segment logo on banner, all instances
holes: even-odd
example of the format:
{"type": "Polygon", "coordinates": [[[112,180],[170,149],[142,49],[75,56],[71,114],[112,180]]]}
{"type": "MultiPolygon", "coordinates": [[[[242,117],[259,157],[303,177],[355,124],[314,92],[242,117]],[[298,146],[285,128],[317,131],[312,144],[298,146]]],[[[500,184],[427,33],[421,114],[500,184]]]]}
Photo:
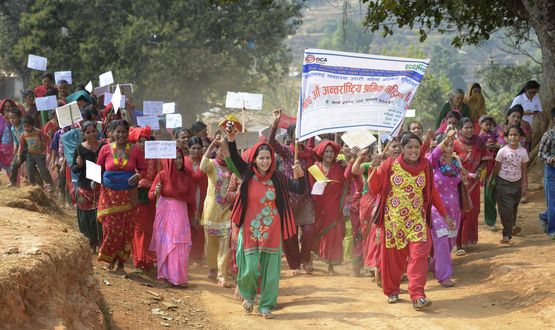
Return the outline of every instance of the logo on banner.
{"type": "Polygon", "coordinates": [[[322,64],[325,63],[327,63],[327,58],[323,57],[317,57],[311,54],[310,54],[305,57],[305,62],[308,63],[314,63],[314,62],[322,64]]]}
{"type": "Polygon", "coordinates": [[[426,70],[426,66],[422,64],[406,64],[405,69],[408,70],[412,70],[417,71],[420,73],[424,73],[426,70]]]}

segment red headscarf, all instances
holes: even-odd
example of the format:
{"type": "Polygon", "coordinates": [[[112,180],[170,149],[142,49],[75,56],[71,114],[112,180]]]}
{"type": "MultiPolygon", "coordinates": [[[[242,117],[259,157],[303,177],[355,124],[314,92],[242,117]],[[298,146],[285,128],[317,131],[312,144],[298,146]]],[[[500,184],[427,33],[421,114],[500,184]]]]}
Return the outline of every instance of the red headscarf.
{"type": "Polygon", "coordinates": [[[128,137],[128,141],[131,143],[137,143],[140,138],[143,137],[150,138],[151,134],[151,129],[150,125],[145,127],[136,127],[130,128],[128,137]]]}
{"type": "MultiPolygon", "coordinates": [[[[191,202],[194,196],[190,188],[192,185],[192,178],[190,174],[186,169],[184,165],[181,169],[177,169],[176,160],[174,159],[163,159],[161,162],[162,169],[159,173],[160,178],[160,182],[162,185],[161,195],[165,197],[177,199],[187,202],[191,202]]],[[[183,157],[182,151],[178,148],[177,157],[183,157]]]]}
{"type": "Polygon", "coordinates": [[[274,150],[272,148],[268,143],[264,142],[259,142],[251,148],[248,157],[248,162],[258,179],[263,182],[269,180],[272,176],[276,168],[276,162],[274,150]],[[271,164],[269,169],[264,175],[260,174],[259,170],[255,164],[255,156],[257,150],[263,145],[267,146],[270,152],[271,158],[271,164]]]}
{"type": "Polygon", "coordinates": [[[338,155],[341,149],[340,145],[332,141],[328,140],[324,140],[314,149],[314,153],[321,159],[323,158],[324,153],[327,146],[332,146],[333,149],[336,157],[338,155]]]}

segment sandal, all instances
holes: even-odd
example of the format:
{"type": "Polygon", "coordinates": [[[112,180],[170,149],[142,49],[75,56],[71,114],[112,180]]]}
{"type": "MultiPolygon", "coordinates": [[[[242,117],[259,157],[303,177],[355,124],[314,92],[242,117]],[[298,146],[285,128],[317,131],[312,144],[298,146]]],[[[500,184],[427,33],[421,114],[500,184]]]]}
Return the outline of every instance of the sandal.
{"type": "Polygon", "coordinates": [[[505,236],[500,242],[502,244],[504,244],[509,245],[511,243],[510,238],[505,236]]]}
{"type": "Polygon", "coordinates": [[[451,280],[450,279],[440,282],[440,285],[443,287],[447,288],[454,287],[455,285],[455,283],[451,280]]]}
{"type": "Polygon", "coordinates": [[[306,273],[307,274],[311,275],[312,273],[313,275],[314,269],[312,265],[313,264],[304,264],[303,267],[306,273]]]}
{"type": "Polygon", "coordinates": [[[456,256],[464,256],[466,255],[466,251],[465,250],[461,248],[462,249],[457,249],[457,251],[455,253],[456,256]]]}
{"type": "Polygon", "coordinates": [[[522,230],[522,228],[518,226],[514,226],[516,227],[513,227],[512,232],[512,236],[515,236],[519,234],[522,230]]]}
{"type": "Polygon", "coordinates": [[[330,276],[334,276],[336,274],[334,270],[333,265],[329,265],[328,268],[328,275],[330,276]]]}
{"type": "Polygon", "coordinates": [[[292,276],[297,276],[301,274],[300,269],[293,269],[292,274],[292,276]]]}
{"type": "Polygon", "coordinates": [[[263,310],[260,312],[260,316],[265,319],[270,319],[274,318],[274,316],[271,311],[271,310],[267,309],[269,310],[263,310]]]}
{"type": "Polygon", "coordinates": [[[426,298],[419,298],[413,302],[413,308],[416,310],[420,310],[425,308],[431,306],[432,302],[432,301],[426,298]]]}
{"type": "Polygon", "coordinates": [[[222,279],[219,279],[218,282],[218,286],[225,288],[231,288],[230,282],[229,284],[226,280],[222,279]]]}
{"type": "Polygon", "coordinates": [[[254,301],[252,300],[246,300],[246,298],[243,302],[242,306],[245,311],[245,312],[250,313],[254,310],[253,309],[254,301]]]}

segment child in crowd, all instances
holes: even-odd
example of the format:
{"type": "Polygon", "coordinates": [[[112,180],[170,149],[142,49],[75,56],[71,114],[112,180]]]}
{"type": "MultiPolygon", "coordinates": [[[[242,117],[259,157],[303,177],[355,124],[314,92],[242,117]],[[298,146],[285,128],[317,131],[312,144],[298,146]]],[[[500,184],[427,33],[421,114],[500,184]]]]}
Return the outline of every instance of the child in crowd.
{"type": "MultiPolygon", "coordinates": [[[[491,116],[487,115],[482,115],[479,119],[480,132],[479,136],[492,159],[487,162],[485,181],[488,182],[493,173],[493,169],[495,166],[495,155],[500,147],[497,143],[498,137],[497,133],[495,129],[496,125],[495,119],[491,116]]],[[[495,178],[493,178],[491,185],[485,185],[484,194],[484,216],[486,225],[493,231],[497,231],[496,222],[496,218],[497,214],[495,198],[495,178]]]]}
{"type": "Polygon", "coordinates": [[[19,142],[18,163],[21,164],[25,160],[24,157],[25,151],[27,151],[27,173],[29,173],[29,181],[31,185],[35,185],[37,181],[33,174],[33,167],[37,167],[41,177],[50,187],[50,189],[55,189],[52,186],[52,178],[46,166],[46,147],[49,142],[49,138],[40,130],[34,127],[34,121],[33,117],[25,116],[22,121],[24,132],[21,134],[19,142]]]}
{"type": "MultiPolygon", "coordinates": [[[[522,191],[521,180],[525,178],[526,174],[526,169],[525,165],[529,160],[528,153],[525,148],[521,146],[520,142],[524,137],[524,133],[519,126],[510,126],[507,130],[506,134],[508,144],[499,150],[496,157],[496,164],[493,172],[496,177],[496,192],[495,196],[497,201],[500,218],[503,226],[503,237],[501,241],[502,244],[509,244],[513,235],[517,235],[522,229],[515,224],[522,191]]],[[[491,185],[491,177],[487,185],[491,185]]]]}
{"type": "MultiPolygon", "coordinates": [[[[8,114],[8,118],[11,125],[11,132],[12,138],[14,145],[14,154],[15,156],[18,152],[20,135],[23,133],[23,125],[21,124],[22,112],[18,109],[11,109],[8,114]]],[[[18,159],[18,157],[14,157],[11,165],[10,178],[10,186],[16,186],[18,177],[19,168],[21,164],[18,159]]],[[[22,162],[25,161],[26,155],[26,150],[24,150],[22,157],[22,162]]]]}

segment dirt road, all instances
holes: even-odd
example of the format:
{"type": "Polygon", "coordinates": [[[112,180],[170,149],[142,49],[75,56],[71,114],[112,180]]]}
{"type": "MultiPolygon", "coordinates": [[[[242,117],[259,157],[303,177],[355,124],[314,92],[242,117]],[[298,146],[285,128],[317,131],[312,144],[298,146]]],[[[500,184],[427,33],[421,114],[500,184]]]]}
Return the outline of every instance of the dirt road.
{"type": "MultiPolygon", "coordinates": [[[[529,329],[555,328],[555,291],[550,280],[555,276],[554,241],[549,241],[539,231],[537,214],[544,206],[543,198],[540,192],[531,195],[532,203],[521,205],[519,223],[523,228],[522,234],[514,238],[515,244],[507,247],[499,245],[500,232],[491,232],[484,225],[480,225],[480,243],[464,257],[454,257],[456,287],[447,289],[440,287],[430,274],[426,292],[433,301],[432,307],[424,312],[417,312],[413,310],[407,294],[401,295],[402,302],[395,305],[388,305],[382,292],[370,278],[352,278],[347,266],[337,267],[338,275],[331,277],[324,274],[325,265],[317,261],[315,275],[301,275],[294,278],[284,262],[278,308],[274,320],[263,320],[255,313],[248,315],[244,313],[239,302],[233,299],[233,289],[220,288],[206,279],[207,268],[191,269],[191,288],[185,290],[162,288],[152,275],[129,273],[128,278],[113,277],[97,267],[96,274],[112,317],[113,328],[130,329],[176,328],[277,329],[302,329],[313,327],[330,329],[361,328],[390,329],[400,328],[529,329]],[[164,301],[177,306],[169,308],[161,303],[160,296],[164,301]],[[102,279],[107,279],[111,285],[102,284],[102,279]],[[158,315],[158,307],[165,315],[158,315]]],[[[406,283],[401,286],[406,289],[406,283]]]]}

